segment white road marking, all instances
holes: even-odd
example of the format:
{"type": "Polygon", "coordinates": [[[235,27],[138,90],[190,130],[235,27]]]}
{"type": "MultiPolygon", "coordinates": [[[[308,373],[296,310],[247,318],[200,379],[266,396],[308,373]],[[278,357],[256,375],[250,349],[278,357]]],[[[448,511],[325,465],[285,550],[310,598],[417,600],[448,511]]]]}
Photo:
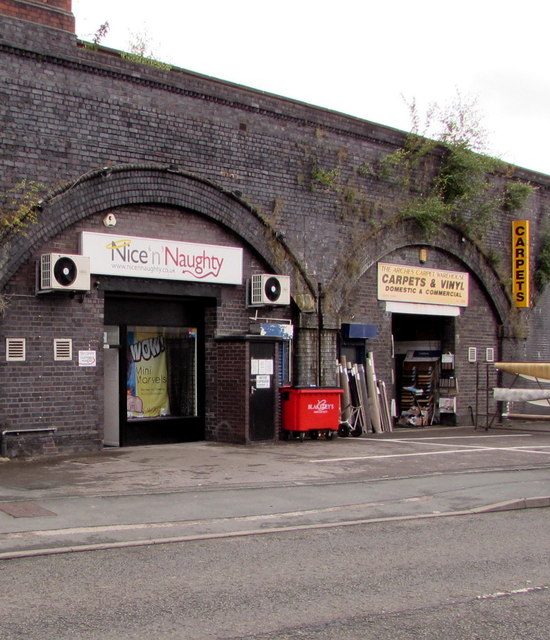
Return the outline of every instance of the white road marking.
{"type": "MultiPolygon", "coordinates": [[[[452,444],[451,446],[458,448],[462,448],[470,450],[482,449],[487,450],[518,451],[526,450],[535,453],[542,453],[548,455],[550,452],[543,451],[539,451],[539,449],[550,449],[550,445],[513,446],[507,447],[504,446],[500,447],[489,447],[481,445],[474,445],[452,444]]],[[[378,441],[376,442],[410,444],[424,445],[433,447],[436,446],[443,446],[447,447],[450,443],[419,442],[415,439],[412,440],[404,439],[396,439],[389,441],[378,441]]]]}
{"type": "MultiPolygon", "coordinates": [[[[501,446],[492,447],[480,445],[468,444],[454,444],[447,442],[425,442],[422,440],[445,440],[453,438],[413,438],[411,439],[398,439],[369,441],[372,443],[395,444],[420,445],[434,447],[447,447],[451,446],[455,448],[439,451],[419,452],[409,453],[381,454],[366,456],[354,456],[334,458],[314,459],[309,462],[316,463],[339,462],[361,460],[368,460],[388,458],[397,458],[414,457],[434,455],[445,455],[462,453],[487,452],[501,451],[504,452],[514,452],[544,455],[550,455],[550,450],[546,451],[541,449],[550,449],[550,445],[514,446],[501,446]]],[[[507,436],[496,436],[497,437],[518,437],[514,435],[507,436]]],[[[484,436],[472,436],[476,438],[484,436]]],[[[532,436],[528,433],[527,438],[532,436]]],[[[486,437],[496,437],[494,436],[485,436],[486,437]]],[[[525,437],[520,434],[519,437],[525,437]]],[[[368,441],[364,439],[363,442],[368,441]]]]}
{"type": "MultiPolygon", "coordinates": [[[[406,438],[398,439],[402,441],[413,442],[420,440],[446,440],[469,439],[492,438],[529,438],[533,436],[533,434],[507,434],[505,435],[480,435],[458,436],[438,436],[406,438]]],[[[371,443],[373,441],[366,438],[362,438],[355,440],[359,442],[367,442],[371,443]]],[[[391,440],[377,440],[377,442],[387,442],[398,441],[396,438],[391,440]]]]}
{"type": "Polygon", "coordinates": [[[377,459],[396,458],[420,456],[442,455],[447,454],[469,453],[482,452],[491,450],[493,449],[478,449],[458,450],[454,449],[452,450],[414,453],[394,454],[385,454],[369,456],[357,456],[351,457],[331,458],[311,460],[309,461],[313,463],[322,462],[336,462],[345,461],[362,460],[377,459]]]}
{"type": "Polygon", "coordinates": [[[432,447],[446,447],[451,446],[457,449],[485,449],[506,448],[504,449],[513,448],[531,448],[527,446],[525,447],[489,447],[486,445],[460,444],[445,443],[431,442],[421,442],[414,440],[399,439],[395,439],[390,441],[378,441],[376,442],[392,443],[405,444],[420,445],[432,447]]]}
{"type": "Polygon", "coordinates": [[[550,587],[545,585],[544,586],[528,587],[502,592],[497,592],[492,594],[488,594],[477,596],[477,599],[480,600],[493,599],[515,595],[521,595],[550,589],[550,587]]]}

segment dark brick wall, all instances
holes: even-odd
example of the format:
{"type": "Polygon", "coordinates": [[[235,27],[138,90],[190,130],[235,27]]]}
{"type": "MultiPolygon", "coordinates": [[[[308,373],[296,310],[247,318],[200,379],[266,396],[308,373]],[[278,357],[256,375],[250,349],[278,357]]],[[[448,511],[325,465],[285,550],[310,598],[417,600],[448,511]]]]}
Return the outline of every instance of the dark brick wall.
{"type": "MultiPolygon", "coordinates": [[[[316,313],[301,313],[298,307],[266,313],[276,317],[291,312],[295,327],[295,383],[334,384],[338,331],[341,322],[365,322],[379,325],[379,337],[371,342],[380,379],[391,381],[391,317],[376,299],[376,263],[380,260],[416,264],[419,246],[429,246],[429,266],[470,271],[473,275],[471,305],[456,323],[457,370],[461,381],[460,416],[463,420],[474,396],[475,376],[467,361],[467,346],[495,346],[500,358],[550,360],[547,319],[550,301],[545,293],[538,301],[536,309],[510,313],[510,223],[513,218],[529,218],[533,226],[533,267],[550,209],[550,178],[511,167],[508,173],[493,177],[495,188],[502,189],[509,179],[527,179],[538,189],[521,211],[512,214],[504,210],[482,242],[463,237],[453,228],[427,241],[411,223],[391,223],[405,194],[398,176],[384,176],[375,170],[382,158],[405,142],[403,132],[176,69],[169,71],[125,60],[113,51],[78,45],[74,34],[32,24],[9,13],[10,0],[0,0],[0,116],[4,152],[0,160],[0,192],[25,179],[44,184],[44,200],[38,223],[27,236],[2,236],[0,255],[0,284],[11,304],[1,326],[2,337],[28,337],[29,361],[20,365],[4,363],[4,340],[0,346],[4,420],[10,423],[57,426],[56,440],[69,447],[102,442],[101,341],[103,301],[101,286],[81,301],[60,296],[34,296],[35,261],[42,252],[78,252],[77,235],[80,230],[105,231],[100,222],[107,211],[115,212],[119,222],[114,232],[245,247],[244,276],[268,270],[292,275],[292,294],[314,297],[320,282],[324,296],[321,338],[316,313]],[[73,337],[75,349],[98,348],[98,369],[85,371],[74,363],[50,363],[52,337],[73,337]],[[335,183],[322,184],[315,176],[316,168],[335,173],[335,183]],[[62,379],[71,378],[70,391],[62,379]]],[[[244,334],[252,311],[245,308],[245,286],[203,291],[219,302],[206,313],[206,404],[207,438],[235,441],[247,441],[246,391],[239,406],[230,403],[231,392],[218,381],[245,364],[245,344],[215,341],[220,336],[244,334]]],[[[414,176],[412,191],[420,192],[440,159],[436,150],[414,176]]],[[[69,11],[71,3],[49,3],[51,10],[69,11]]]]}
{"type": "Polygon", "coordinates": [[[248,396],[250,392],[249,363],[249,357],[248,342],[223,341],[217,343],[215,351],[216,373],[216,394],[217,418],[208,430],[207,437],[222,442],[244,443],[247,441],[249,421],[248,408],[248,396]]]}
{"type": "MultiPolygon", "coordinates": [[[[94,286],[89,294],[71,297],[64,293],[35,295],[35,262],[30,259],[10,282],[9,305],[2,327],[2,338],[26,338],[27,360],[21,363],[5,362],[5,339],[0,344],[0,365],[2,369],[3,397],[11,400],[4,404],[2,421],[5,426],[23,428],[57,427],[58,432],[53,440],[62,441],[78,432],[83,442],[91,438],[99,447],[102,437],[103,395],[102,358],[103,346],[104,306],[103,293],[105,278],[93,276],[94,286]],[[73,340],[73,357],[71,362],[53,362],[53,342],[54,338],[69,338],[73,340]],[[95,349],[98,357],[97,368],[78,367],[78,350],[95,349]]],[[[249,382],[245,374],[246,350],[242,343],[216,342],[217,336],[242,335],[248,331],[252,311],[246,307],[246,289],[244,285],[222,287],[218,308],[207,309],[205,321],[205,392],[206,438],[234,442],[246,442],[248,420],[246,407],[249,382]]],[[[114,209],[118,223],[112,235],[157,236],[159,227],[166,238],[176,240],[236,246],[237,242],[233,234],[205,218],[187,211],[141,205],[114,209]]],[[[41,252],[77,253],[79,232],[84,231],[107,232],[102,223],[103,216],[101,212],[67,228],[48,243],[40,245],[41,252]]],[[[246,250],[244,256],[244,277],[265,270],[264,266],[246,250]]],[[[136,293],[153,293],[159,289],[155,281],[139,281],[136,293]]],[[[128,284],[126,278],[109,279],[108,291],[124,290],[128,284]]],[[[201,294],[206,297],[219,295],[218,287],[201,285],[201,294]]],[[[278,309],[277,317],[288,315],[288,309],[278,309]]],[[[274,314],[263,309],[263,314],[274,314]]]]}
{"type": "Polygon", "coordinates": [[[74,17],[71,11],[71,0],[34,0],[30,1],[22,0],[0,0],[0,14],[14,17],[20,19],[69,32],[74,33],[75,29],[75,22],[74,17]]]}

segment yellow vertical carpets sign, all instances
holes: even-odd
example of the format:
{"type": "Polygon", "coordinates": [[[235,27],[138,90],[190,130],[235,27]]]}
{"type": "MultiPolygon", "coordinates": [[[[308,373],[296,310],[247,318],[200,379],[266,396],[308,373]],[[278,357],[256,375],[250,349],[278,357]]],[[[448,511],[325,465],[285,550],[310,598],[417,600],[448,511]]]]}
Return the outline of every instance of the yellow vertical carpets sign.
{"type": "Polygon", "coordinates": [[[529,220],[512,221],[512,292],[514,305],[517,307],[530,307],[530,233],[529,220]]]}

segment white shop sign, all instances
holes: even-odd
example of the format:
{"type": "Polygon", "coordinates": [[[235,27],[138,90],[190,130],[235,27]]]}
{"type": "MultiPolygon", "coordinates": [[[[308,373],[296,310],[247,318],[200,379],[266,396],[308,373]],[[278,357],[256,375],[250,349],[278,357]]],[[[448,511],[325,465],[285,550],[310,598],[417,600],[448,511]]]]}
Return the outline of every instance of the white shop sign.
{"type": "Polygon", "coordinates": [[[202,282],[209,283],[242,284],[242,248],[175,241],[170,240],[88,232],[81,232],[80,253],[90,258],[90,272],[94,274],[202,282]]]}

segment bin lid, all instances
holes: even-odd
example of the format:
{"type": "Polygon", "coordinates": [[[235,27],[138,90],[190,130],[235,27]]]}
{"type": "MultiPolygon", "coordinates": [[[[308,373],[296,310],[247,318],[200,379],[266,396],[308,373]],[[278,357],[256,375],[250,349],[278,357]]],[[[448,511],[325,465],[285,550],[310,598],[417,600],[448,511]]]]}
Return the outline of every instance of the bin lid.
{"type": "Polygon", "coordinates": [[[320,391],[324,391],[343,392],[342,388],[330,386],[302,385],[304,386],[297,385],[295,386],[286,386],[280,387],[280,391],[289,391],[293,390],[304,391],[310,391],[315,392],[320,391]]]}

